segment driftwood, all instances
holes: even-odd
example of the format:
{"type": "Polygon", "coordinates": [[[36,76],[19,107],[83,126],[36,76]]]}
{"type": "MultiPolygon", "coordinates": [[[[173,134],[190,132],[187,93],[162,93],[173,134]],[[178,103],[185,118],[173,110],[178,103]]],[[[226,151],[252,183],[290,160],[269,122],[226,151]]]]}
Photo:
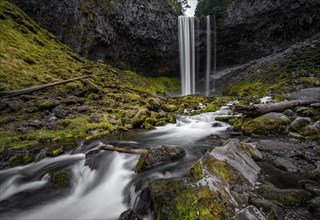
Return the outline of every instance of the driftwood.
{"type": "Polygon", "coordinates": [[[257,104],[245,106],[236,107],[236,111],[242,113],[247,116],[258,116],[271,112],[282,112],[288,109],[298,106],[304,106],[309,105],[316,102],[317,101],[305,100],[295,100],[291,101],[286,101],[277,103],[263,104],[257,104]]]}
{"type": "Polygon", "coordinates": [[[111,145],[102,145],[98,147],[92,149],[87,152],[86,153],[86,157],[91,155],[99,153],[101,150],[108,151],[113,151],[122,153],[137,154],[142,154],[146,152],[148,150],[146,149],[140,148],[136,149],[130,148],[123,148],[115,147],[111,145]]]}
{"type": "Polygon", "coordinates": [[[71,79],[65,80],[57,82],[46,84],[38,86],[30,87],[25,89],[9,91],[5,92],[0,92],[0,97],[7,96],[16,96],[32,92],[40,90],[47,88],[52,87],[63,84],[75,81],[86,78],[91,77],[93,76],[91,75],[87,75],[85,76],[78,77],[71,79]]]}

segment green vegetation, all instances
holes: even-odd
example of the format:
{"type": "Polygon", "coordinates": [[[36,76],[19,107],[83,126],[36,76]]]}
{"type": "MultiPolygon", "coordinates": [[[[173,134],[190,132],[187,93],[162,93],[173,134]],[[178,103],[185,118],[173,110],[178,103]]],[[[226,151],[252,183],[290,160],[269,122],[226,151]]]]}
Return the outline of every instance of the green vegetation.
{"type": "Polygon", "coordinates": [[[223,16],[224,15],[227,8],[234,0],[213,0],[215,1],[209,0],[199,0],[195,11],[195,15],[199,17],[202,16],[212,15],[216,15],[223,16]]]}
{"type": "Polygon", "coordinates": [[[66,188],[69,187],[70,183],[70,177],[71,179],[69,172],[65,170],[58,170],[60,171],[53,172],[51,178],[51,182],[54,187],[58,189],[66,188]]]}

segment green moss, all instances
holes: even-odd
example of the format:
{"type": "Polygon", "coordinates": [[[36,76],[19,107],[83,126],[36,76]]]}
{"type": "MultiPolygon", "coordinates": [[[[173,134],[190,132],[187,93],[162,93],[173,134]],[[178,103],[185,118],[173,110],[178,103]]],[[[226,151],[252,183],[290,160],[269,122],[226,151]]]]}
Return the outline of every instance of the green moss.
{"type": "Polygon", "coordinates": [[[12,166],[20,165],[24,165],[30,163],[34,161],[34,155],[30,153],[25,153],[27,154],[17,154],[9,158],[9,164],[12,166]]]}
{"type": "Polygon", "coordinates": [[[228,219],[230,216],[231,209],[223,204],[229,201],[224,201],[225,198],[223,198],[213,191],[212,191],[207,187],[194,187],[190,186],[186,180],[164,180],[153,182],[150,186],[150,195],[153,202],[153,206],[155,213],[157,219],[212,219],[228,219]]]}
{"type": "Polygon", "coordinates": [[[277,189],[272,186],[268,185],[262,185],[257,191],[261,196],[272,201],[280,203],[286,206],[290,206],[297,207],[306,205],[307,201],[311,199],[312,195],[308,192],[304,190],[292,189],[285,190],[281,190],[277,189]]]}
{"type": "Polygon", "coordinates": [[[66,188],[70,186],[70,174],[65,170],[58,170],[60,171],[53,172],[51,178],[51,182],[54,187],[58,189],[66,188]]]}
{"type": "Polygon", "coordinates": [[[210,103],[212,104],[207,104],[206,107],[205,107],[200,111],[203,112],[212,112],[217,111],[219,107],[217,105],[210,103]]]}
{"type": "Polygon", "coordinates": [[[264,96],[267,94],[268,88],[260,83],[251,83],[247,82],[249,83],[244,83],[236,85],[231,86],[223,92],[225,93],[223,94],[234,96],[264,96]]]}
{"type": "Polygon", "coordinates": [[[50,157],[55,157],[63,153],[63,148],[59,146],[59,147],[52,148],[48,149],[48,151],[46,153],[47,156],[50,157]]]}
{"type": "Polygon", "coordinates": [[[245,134],[253,136],[262,135],[271,135],[288,134],[288,130],[287,123],[286,121],[280,118],[275,118],[263,116],[248,121],[243,124],[242,125],[241,129],[243,130],[245,134]]]}
{"type": "Polygon", "coordinates": [[[178,110],[179,108],[179,107],[173,104],[163,104],[162,106],[161,104],[161,109],[166,112],[174,112],[178,110]]]}
{"type": "Polygon", "coordinates": [[[140,157],[136,165],[134,170],[135,170],[136,173],[139,173],[140,172],[145,160],[147,159],[151,151],[149,150],[148,150],[141,156],[140,157]]]}
{"type": "Polygon", "coordinates": [[[201,177],[202,175],[202,169],[200,161],[198,161],[191,167],[190,172],[193,177],[201,177]]]}
{"type": "Polygon", "coordinates": [[[233,125],[237,122],[238,118],[234,116],[218,116],[214,118],[216,119],[215,120],[228,123],[231,125],[233,125]]]}

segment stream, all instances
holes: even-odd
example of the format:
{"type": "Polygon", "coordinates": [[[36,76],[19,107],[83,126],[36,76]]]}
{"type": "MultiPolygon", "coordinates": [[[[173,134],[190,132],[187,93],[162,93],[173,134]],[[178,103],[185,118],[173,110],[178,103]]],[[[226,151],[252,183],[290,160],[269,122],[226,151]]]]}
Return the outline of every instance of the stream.
{"type": "Polygon", "coordinates": [[[193,163],[203,155],[205,151],[215,143],[219,144],[217,136],[226,138],[229,125],[222,122],[215,121],[216,116],[227,115],[231,112],[228,106],[224,106],[219,111],[190,116],[179,116],[175,124],[168,124],[150,131],[140,131],[134,130],[124,133],[121,137],[111,138],[110,142],[121,144],[132,144],[138,146],[154,147],[160,144],[179,144],[186,150],[187,156],[179,161],[163,165],[139,174],[134,174],[134,167],[138,159],[137,155],[112,152],[100,152],[93,165],[87,166],[85,158],[85,152],[102,144],[101,140],[96,140],[87,145],[81,144],[69,154],[51,158],[46,158],[28,165],[16,167],[0,171],[0,219],[117,219],[121,213],[129,208],[133,209],[144,219],[153,219],[147,189],[150,181],[162,178],[175,178],[189,175],[189,169],[193,163]],[[62,169],[68,169],[72,174],[72,181],[70,188],[58,190],[53,188],[50,183],[50,173],[62,169]]]}

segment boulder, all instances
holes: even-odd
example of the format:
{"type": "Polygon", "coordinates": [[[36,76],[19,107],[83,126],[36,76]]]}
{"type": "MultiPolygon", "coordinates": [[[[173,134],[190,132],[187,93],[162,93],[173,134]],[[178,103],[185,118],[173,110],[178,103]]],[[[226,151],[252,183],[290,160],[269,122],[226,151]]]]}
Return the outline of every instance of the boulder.
{"type": "Polygon", "coordinates": [[[134,210],[130,209],[126,210],[125,212],[121,213],[121,214],[118,219],[119,220],[140,220],[142,219],[138,217],[134,210]]]}
{"type": "Polygon", "coordinates": [[[283,158],[278,158],[273,161],[273,162],[275,166],[288,172],[297,172],[298,169],[297,168],[292,162],[287,159],[283,158]]]}
{"type": "Polygon", "coordinates": [[[313,214],[315,218],[316,216],[316,219],[320,219],[320,196],[319,196],[315,198],[314,198],[308,202],[308,208],[313,214]]]}
{"type": "Polygon", "coordinates": [[[241,128],[245,134],[252,136],[261,135],[275,135],[288,134],[288,128],[287,126],[290,120],[287,116],[281,113],[275,113],[271,112],[273,113],[269,113],[248,121],[242,124],[241,128]]]}
{"type": "Polygon", "coordinates": [[[265,220],[267,219],[265,217],[255,206],[251,205],[239,211],[233,216],[232,220],[265,220]]]}
{"type": "Polygon", "coordinates": [[[150,168],[160,164],[172,162],[180,159],[186,156],[186,152],[185,151],[182,147],[174,145],[159,145],[154,148],[151,148],[146,151],[139,159],[135,167],[135,172],[137,173],[142,172],[150,168]]]}
{"type": "Polygon", "coordinates": [[[302,128],[303,128],[311,123],[311,119],[307,117],[297,117],[290,125],[290,130],[295,132],[300,133],[302,128]]]}

